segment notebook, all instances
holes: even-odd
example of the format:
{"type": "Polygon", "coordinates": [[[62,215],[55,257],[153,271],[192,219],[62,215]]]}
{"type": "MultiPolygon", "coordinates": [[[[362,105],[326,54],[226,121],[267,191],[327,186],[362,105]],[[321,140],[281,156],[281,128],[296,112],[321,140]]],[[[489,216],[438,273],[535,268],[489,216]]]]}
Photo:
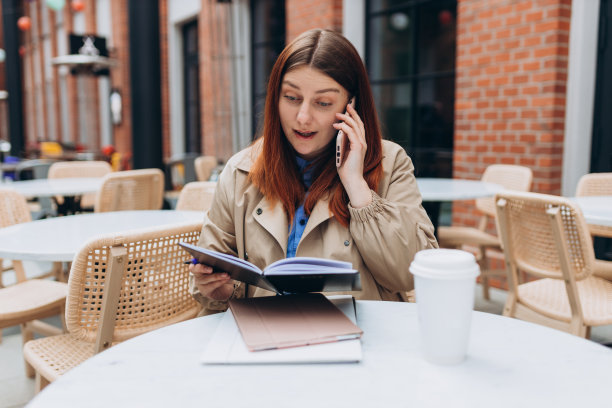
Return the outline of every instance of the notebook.
{"type": "MultiPolygon", "coordinates": [[[[281,348],[259,351],[249,351],[241,335],[231,310],[227,310],[224,315],[211,339],[207,344],[200,360],[205,364],[272,364],[295,363],[330,363],[335,362],[342,363],[359,362],[362,358],[361,342],[359,338],[331,342],[298,347],[281,348]]],[[[354,300],[350,294],[330,297],[331,302],[349,318],[350,322],[356,323],[354,300]]]]}

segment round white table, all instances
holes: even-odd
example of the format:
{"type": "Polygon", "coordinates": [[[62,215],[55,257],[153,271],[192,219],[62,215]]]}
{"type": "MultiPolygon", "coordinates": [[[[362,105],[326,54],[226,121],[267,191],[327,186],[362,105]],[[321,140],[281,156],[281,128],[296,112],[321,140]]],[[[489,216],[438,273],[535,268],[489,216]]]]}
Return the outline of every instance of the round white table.
{"type": "Polygon", "coordinates": [[[103,178],[99,177],[95,178],[67,178],[39,179],[11,182],[0,184],[0,187],[6,187],[17,191],[27,198],[63,196],[74,196],[96,192],[100,189],[103,178]]]}
{"type": "Polygon", "coordinates": [[[149,210],[145,211],[125,211],[81,214],[57,217],[23,223],[0,229],[0,258],[16,260],[71,262],[76,253],[86,241],[95,236],[115,232],[154,227],[171,224],[187,223],[197,221],[203,221],[204,213],[200,211],[149,210]]]}
{"type": "Polygon", "coordinates": [[[581,209],[587,223],[590,224],[602,226],[608,226],[612,227],[612,196],[582,196],[580,197],[573,197],[572,200],[576,202],[581,209]]]}
{"type": "Polygon", "coordinates": [[[28,407],[64,407],[86,405],[90,407],[204,407],[461,407],[503,407],[536,406],[549,407],[610,406],[610,394],[606,385],[612,369],[612,351],[596,343],[545,327],[496,315],[474,312],[469,352],[465,362],[456,366],[437,366],[424,361],[419,351],[416,305],[406,303],[359,301],[357,305],[357,323],[363,330],[363,360],[359,363],[337,364],[236,365],[220,366],[200,364],[199,358],[221,317],[217,315],[194,319],[154,331],[127,341],[95,356],[48,386],[32,400],[28,407]]]}
{"type": "Polygon", "coordinates": [[[492,196],[504,189],[503,186],[494,183],[484,182],[477,180],[449,179],[441,178],[417,178],[417,183],[422,196],[423,201],[444,201],[467,200],[492,196]]]}

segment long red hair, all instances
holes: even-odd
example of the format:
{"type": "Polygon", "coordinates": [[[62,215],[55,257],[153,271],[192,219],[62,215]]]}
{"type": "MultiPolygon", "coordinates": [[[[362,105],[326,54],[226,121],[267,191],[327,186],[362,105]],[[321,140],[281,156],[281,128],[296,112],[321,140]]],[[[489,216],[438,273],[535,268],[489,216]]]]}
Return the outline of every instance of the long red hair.
{"type": "MultiPolygon", "coordinates": [[[[280,201],[291,221],[298,206],[304,201],[305,191],[295,160],[295,152],[282,131],[279,110],[279,102],[282,79],[287,72],[298,67],[307,66],[318,70],[332,78],[347,90],[350,95],[356,97],[356,109],[364,124],[367,148],[364,164],[364,178],[371,189],[376,191],[382,175],[382,138],[377,114],[366,70],[358,53],[349,41],[339,33],[320,29],[314,29],[304,33],[286,46],[277,59],[272,69],[268,83],[263,126],[260,136],[263,138],[263,144],[249,175],[250,179],[271,202],[280,201]]],[[[329,209],[342,225],[348,227],[350,216],[348,208],[348,196],[339,178],[335,164],[335,148],[331,145],[313,164],[314,168],[313,181],[304,205],[305,212],[309,215],[318,199],[330,197],[329,209]]],[[[335,145],[335,138],[331,143],[335,145]]]]}

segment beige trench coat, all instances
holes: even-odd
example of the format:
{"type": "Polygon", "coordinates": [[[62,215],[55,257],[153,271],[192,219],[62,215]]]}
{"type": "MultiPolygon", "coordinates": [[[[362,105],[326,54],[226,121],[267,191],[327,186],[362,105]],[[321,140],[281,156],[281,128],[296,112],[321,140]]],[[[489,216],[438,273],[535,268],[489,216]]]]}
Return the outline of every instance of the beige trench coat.
{"type": "MultiPolygon", "coordinates": [[[[349,205],[350,224],[348,229],[340,224],[329,211],[327,198],[317,202],[309,218],[297,249],[296,256],[319,257],[351,262],[354,268],[360,272],[362,290],[351,293],[358,299],[383,300],[406,300],[406,291],[413,290],[413,278],[408,268],[416,252],[423,249],[437,247],[433,226],[422,206],[411,160],[400,146],[390,141],[383,141],[383,176],[377,193],[372,192],[373,202],[367,206],[356,210],[349,205]]],[[[289,228],[288,218],[279,202],[273,206],[247,178],[259,144],[233,155],[220,176],[212,206],[205,218],[199,245],[205,247],[244,258],[262,269],[273,262],[286,257],[289,228]]],[[[204,307],[201,315],[227,309],[227,302],[213,301],[203,297],[192,282],[191,290],[193,295],[204,307]]],[[[248,296],[272,295],[269,291],[249,286],[248,296]]],[[[245,284],[239,284],[234,292],[234,297],[245,297],[245,284]]]]}

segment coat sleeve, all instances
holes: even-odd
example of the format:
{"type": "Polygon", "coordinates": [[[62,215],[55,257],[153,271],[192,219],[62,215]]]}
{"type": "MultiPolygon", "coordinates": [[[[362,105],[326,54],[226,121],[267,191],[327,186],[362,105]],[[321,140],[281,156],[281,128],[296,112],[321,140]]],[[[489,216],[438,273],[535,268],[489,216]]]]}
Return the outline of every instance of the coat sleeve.
{"type": "MultiPolygon", "coordinates": [[[[235,172],[226,166],[220,177],[215,191],[215,195],[210,209],[205,217],[198,245],[202,247],[237,256],[236,245],[236,237],[234,219],[234,211],[233,198],[235,182],[235,172]]],[[[203,307],[200,315],[210,314],[227,309],[227,301],[217,301],[207,298],[200,293],[193,281],[193,276],[190,276],[190,293],[203,307]]]]}
{"type": "Polygon", "coordinates": [[[356,209],[349,205],[351,219],[349,227],[350,233],[366,265],[379,285],[392,292],[413,290],[413,280],[408,268],[416,253],[423,249],[434,248],[438,246],[434,233],[434,228],[426,212],[422,206],[422,200],[414,175],[414,167],[410,159],[402,149],[396,154],[387,188],[380,188],[382,197],[372,190],[372,201],[368,206],[356,209]]]}

